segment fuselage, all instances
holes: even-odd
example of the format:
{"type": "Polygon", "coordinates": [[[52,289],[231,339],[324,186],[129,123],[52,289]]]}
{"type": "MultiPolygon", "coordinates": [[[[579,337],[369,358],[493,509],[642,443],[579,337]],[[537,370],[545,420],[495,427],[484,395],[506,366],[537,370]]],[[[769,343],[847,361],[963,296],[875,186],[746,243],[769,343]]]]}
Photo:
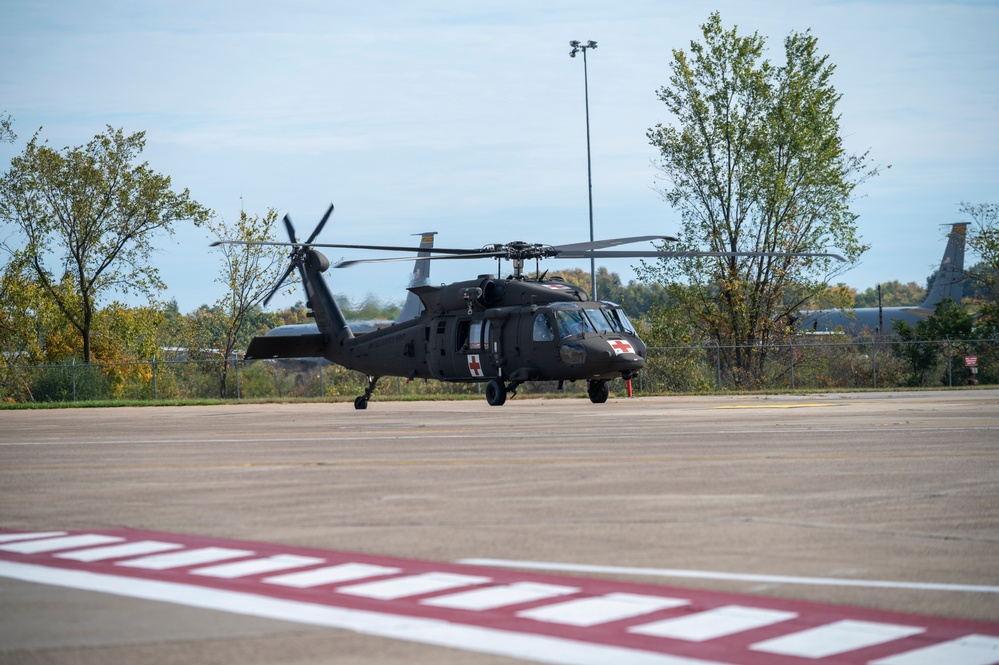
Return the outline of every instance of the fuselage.
{"type": "Polygon", "coordinates": [[[417,318],[329,346],[326,358],[355,370],[373,376],[397,376],[454,381],[486,381],[495,377],[515,382],[547,380],[601,380],[631,377],[644,366],[646,349],[623,310],[612,303],[587,301],[584,291],[564,282],[521,279],[497,279],[485,275],[477,279],[439,287],[413,288],[424,304],[424,312],[417,318]]]}

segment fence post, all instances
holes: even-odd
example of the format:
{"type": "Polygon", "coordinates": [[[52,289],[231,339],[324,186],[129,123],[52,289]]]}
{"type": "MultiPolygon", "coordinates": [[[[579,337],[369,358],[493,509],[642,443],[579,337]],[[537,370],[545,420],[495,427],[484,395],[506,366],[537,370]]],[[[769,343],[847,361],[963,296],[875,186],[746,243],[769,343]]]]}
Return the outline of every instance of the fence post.
{"type": "Polygon", "coordinates": [[[951,346],[951,342],[948,337],[946,341],[947,354],[948,374],[948,387],[953,387],[952,372],[952,361],[951,346]]]}
{"type": "Polygon", "coordinates": [[[716,363],[717,385],[717,391],[721,393],[721,372],[720,349],[720,338],[716,343],[716,363]]]}
{"type": "Polygon", "coordinates": [[[157,377],[157,368],[156,357],[154,353],[151,364],[152,370],[152,376],[154,397],[154,401],[158,400],[157,377]]]}
{"type": "Polygon", "coordinates": [[[72,360],[72,379],[73,397],[72,401],[75,402],[77,401],[77,382],[76,369],[75,356],[72,360]]]}
{"type": "Polygon", "coordinates": [[[877,388],[877,360],[876,356],[877,350],[877,343],[876,338],[872,338],[872,354],[871,352],[872,364],[873,388],[875,391],[877,388]]]}
{"type": "Polygon", "coordinates": [[[235,372],[236,388],[236,392],[237,400],[241,399],[240,379],[239,372],[240,360],[238,356],[235,356],[234,359],[235,372]]]}
{"type": "Polygon", "coordinates": [[[792,341],[790,344],[790,369],[791,389],[794,390],[795,388],[794,365],[794,345],[792,341]]]}

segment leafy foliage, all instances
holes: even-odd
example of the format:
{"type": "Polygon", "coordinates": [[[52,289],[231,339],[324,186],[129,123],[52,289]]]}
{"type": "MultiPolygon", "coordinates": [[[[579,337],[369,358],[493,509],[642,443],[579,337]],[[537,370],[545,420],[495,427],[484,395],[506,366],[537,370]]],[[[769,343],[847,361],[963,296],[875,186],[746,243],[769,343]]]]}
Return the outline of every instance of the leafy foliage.
{"type": "MultiPolygon", "coordinates": [[[[648,284],[631,281],[626,285],[623,284],[619,275],[608,271],[607,267],[599,266],[596,271],[597,291],[599,299],[613,302],[623,306],[630,316],[637,318],[644,318],[654,306],[663,302],[666,297],[666,289],[659,283],[648,284]]],[[[590,285],[590,273],[582,268],[572,268],[551,273],[550,277],[560,277],[569,283],[589,291],[590,285]]]]}
{"type": "Polygon", "coordinates": [[[962,202],[959,209],[962,214],[971,218],[973,227],[968,236],[968,247],[982,259],[966,272],[966,276],[984,295],[984,299],[993,302],[999,299],[999,204],[986,203],[976,204],[962,202]]]}
{"type": "Polygon", "coordinates": [[[19,228],[26,240],[21,255],[36,274],[39,285],[81,337],[83,360],[91,362],[91,334],[100,297],[110,291],[151,295],[165,287],[150,260],[152,249],[151,237],[159,233],[173,233],[173,224],[186,219],[198,225],[207,219],[208,211],[191,199],[188,191],[173,193],[169,177],[153,172],[146,163],[134,164],[146,144],[143,131],[128,136],[108,126],[106,134],[99,134],[85,146],[56,151],[34,135],[22,155],[13,159],[7,173],[0,180],[0,217],[19,228]],[[52,268],[49,263],[54,255],[58,267],[52,268]]]}
{"type": "MultiPolygon", "coordinates": [[[[917,306],[925,299],[927,290],[915,282],[904,284],[897,280],[881,283],[881,292],[882,306],[886,307],[909,306],[917,306]]],[[[858,308],[872,308],[878,306],[878,295],[876,287],[871,287],[856,295],[854,306],[858,308]]]]}
{"type": "Polygon", "coordinates": [[[195,324],[203,331],[198,338],[206,340],[219,360],[220,397],[226,397],[229,361],[240,342],[245,345],[252,334],[259,334],[266,325],[260,318],[262,313],[259,307],[286,269],[285,252],[282,248],[267,244],[276,240],[275,227],[278,217],[277,212],[272,209],[262,216],[251,216],[242,211],[238,222],[230,224],[220,217],[208,221],[208,230],[218,241],[236,241],[241,244],[221,244],[216,247],[222,258],[219,276],[215,279],[226,287],[226,295],[219,299],[212,308],[201,308],[195,324]],[[252,327],[243,325],[257,318],[257,325],[252,327]]]}
{"type": "MultiPolygon", "coordinates": [[[[670,83],[658,92],[675,124],[659,124],[648,132],[649,141],[660,152],[661,194],[682,217],[679,250],[786,252],[822,252],[833,246],[851,262],[866,249],[856,234],[856,215],[848,208],[855,188],[878,170],[867,165],[867,155],[850,155],[843,149],[836,107],[840,97],[832,84],[833,65],[818,52],[817,41],[809,32],[791,34],[784,42],[785,64],[778,66],[763,58],[765,40],[756,33],[745,37],[724,28],[716,11],[702,27],[703,42],[691,42],[690,51],[674,50],[670,83]]],[[[734,349],[723,360],[749,384],[760,377],[766,353],[746,352],[746,348],[762,348],[783,334],[787,320],[840,269],[827,258],[766,256],[663,259],[654,264],[643,263],[640,276],[667,285],[687,281],[680,306],[704,335],[734,349]]]]}

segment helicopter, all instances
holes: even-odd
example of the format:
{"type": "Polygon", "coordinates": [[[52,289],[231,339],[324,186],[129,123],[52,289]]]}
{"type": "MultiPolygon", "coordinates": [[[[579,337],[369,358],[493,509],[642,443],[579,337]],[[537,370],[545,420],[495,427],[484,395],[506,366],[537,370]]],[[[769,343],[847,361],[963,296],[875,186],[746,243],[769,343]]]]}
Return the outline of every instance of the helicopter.
{"type": "MultiPolygon", "coordinates": [[[[381,377],[485,383],[485,399],[490,406],[502,406],[524,382],[556,381],[561,389],[566,381],[586,381],[588,398],[595,404],[606,403],[610,393],[609,381],[633,379],[646,364],[646,347],[623,308],[612,302],[590,300],[583,289],[540,271],[541,259],[639,258],[713,256],[822,256],[844,260],[836,254],[765,252],[716,252],[607,250],[620,245],[652,241],[677,241],[671,236],[638,236],[559,245],[538,244],[519,241],[486,245],[476,249],[459,249],[323,243],[314,242],[334,210],[332,204],[306,241],[299,242],[288,214],[282,218],[291,242],[219,241],[215,243],[290,246],[289,266],[263,302],[267,303],[293,271],[298,270],[305,288],[309,313],[316,321],[316,331],[298,335],[254,336],[245,353],[245,360],[320,357],[368,376],[367,388],[354,401],[355,409],[365,410],[381,377]],[[488,258],[512,262],[513,272],[505,278],[489,273],[467,280],[438,286],[420,285],[409,288],[424,305],[418,317],[358,336],[351,330],[323,275],[332,264],[317,248],[357,249],[385,252],[430,252],[429,260],[464,260],[488,258]],[[524,275],[524,264],[534,259],[537,276],[524,275]]],[[[345,268],[358,264],[413,260],[412,257],[342,260],[332,267],[345,268]]]]}

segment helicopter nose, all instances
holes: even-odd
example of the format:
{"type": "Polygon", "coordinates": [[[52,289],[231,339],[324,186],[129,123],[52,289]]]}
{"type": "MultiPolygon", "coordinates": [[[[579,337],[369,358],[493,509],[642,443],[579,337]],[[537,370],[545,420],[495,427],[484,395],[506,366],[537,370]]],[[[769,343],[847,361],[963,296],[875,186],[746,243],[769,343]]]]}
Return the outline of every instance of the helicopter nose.
{"type": "Polygon", "coordinates": [[[630,372],[639,370],[643,368],[645,364],[645,358],[635,353],[620,353],[611,361],[611,367],[612,371],[630,372]]]}

